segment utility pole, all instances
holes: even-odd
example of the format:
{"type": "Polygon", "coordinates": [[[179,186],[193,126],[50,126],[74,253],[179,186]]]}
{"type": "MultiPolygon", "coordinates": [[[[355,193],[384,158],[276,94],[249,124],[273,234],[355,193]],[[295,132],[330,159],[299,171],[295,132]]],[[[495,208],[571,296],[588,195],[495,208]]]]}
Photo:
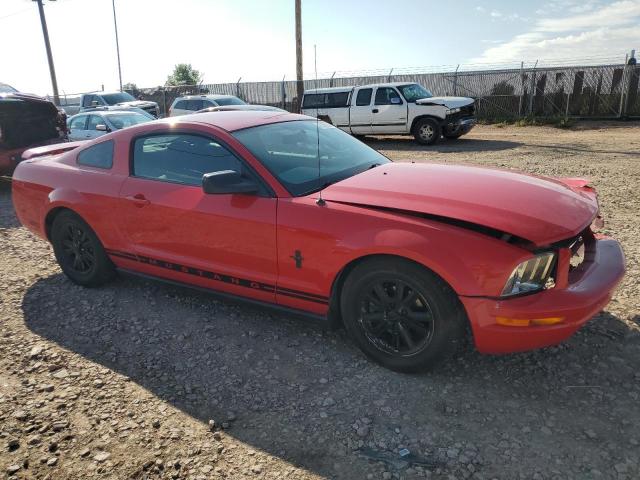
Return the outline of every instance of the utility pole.
{"type": "Polygon", "coordinates": [[[296,49],[296,67],[297,89],[297,104],[296,106],[298,111],[300,110],[304,89],[302,59],[302,40],[301,17],[301,0],[295,0],[295,27],[296,49]]]}
{"type": "Polygon", "coordinates": [[[117,55],[118,67],[119,79],[120,91],[122,92],[123,87],[122,84],[122,80],[121,67],[119,47],[118,32],[116,15],[115,4],[115,0],[112,0],[113,13],[114,21],[115,34],[116,44],[117,55]]]}
{"type": "Polygon", "coordinates": [[[51,49],[45,15],[43,5],[43,0],[32,0],[37,2],[38,6],[41,23],[44,39],[50,73],[51,80],[53,92],[54,101],[55,105],[60,106],[60,101],[56,77],[53,59],[51,49]]]}

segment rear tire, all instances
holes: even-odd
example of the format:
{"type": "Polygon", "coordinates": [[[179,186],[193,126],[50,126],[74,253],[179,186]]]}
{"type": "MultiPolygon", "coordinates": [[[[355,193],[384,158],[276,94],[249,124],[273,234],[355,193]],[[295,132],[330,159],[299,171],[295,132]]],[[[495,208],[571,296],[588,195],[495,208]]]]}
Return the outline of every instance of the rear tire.
{"type": "Polygon", "coordinates": [[[341,312],[347,332],[367,357],[391,370],[410,373],[429,369],[455,351],[457,346],[464,337],[465,316],[455,292],[435,274],[425,268],[406,260],[390,258],[377,258],[362,263],[354,268],[345,281],[341,297],[341,312]]]}
{"type": "Polygon", "coordinates": [[[441,128],[438,122],[431,118],[424,118],[417,121],[413,129],[413,134],[415,139],[419,144],[426,145],[432,145],[439,141],[441,134],[441,128]]]}
{"type": "Polygon", "coordinates": [[[51,240],[56,258],[62,270],[69,279],[75,283],[87,287],[95,287],[103,285],[115,277],[115,267],[107,255],[100,241],[89,225],[78,215],[70,211],[64,211],[57,215],[54,220],[51,232],[51,240]]]}

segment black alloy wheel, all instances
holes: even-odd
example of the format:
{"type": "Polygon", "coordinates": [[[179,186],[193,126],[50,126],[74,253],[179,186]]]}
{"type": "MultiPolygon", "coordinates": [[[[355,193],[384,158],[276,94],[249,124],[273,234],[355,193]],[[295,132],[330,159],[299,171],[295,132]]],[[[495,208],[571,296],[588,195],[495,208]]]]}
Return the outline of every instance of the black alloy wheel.
{"type": "Polygon", "coordinates": [[[51,231],[51,241],[57,261],[65,275],[75,283],[83,286],[92,287],[103,285],[115,276],[115,267],[107,255],[100,241],[93,230],[81,217],[69,210],[65,210],[59,213],[54,219],[51,231]]]}
{"type": "Polygon", "coordinates": [[[369,341],[383,352],[395,355],[406,356],[414,355],[427,348],[433,336],[433,313],[429,304],[423,295],[406,283],[396,278],[374,280],[368,288],[363,290],[363,297],[360,301],[361,311],[360,323],[369,341]]]}
{"type": "Polygon", "coordinates": [[[343,322],[349,335],[366,356],[387,368],[402,372],[415,372],[427,370],[456,350],[463,340],[467,323],[465,313],[455,292],[437,275],[423,266],[399,257],[381,256],[363,261],[352,269],[344,283],[340,297],[340,309],[343,322]]]}

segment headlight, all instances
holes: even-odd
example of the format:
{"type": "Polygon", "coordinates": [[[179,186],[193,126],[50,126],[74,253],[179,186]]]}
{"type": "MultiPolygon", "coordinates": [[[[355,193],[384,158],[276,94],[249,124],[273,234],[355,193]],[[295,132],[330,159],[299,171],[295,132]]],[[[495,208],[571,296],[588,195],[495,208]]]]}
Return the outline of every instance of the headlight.
{"type": "Polygon", "coordinates": [[[509,296],[541,290],[544,288],[552,272],[556,257],[555,252],[546,252],[537,255],[531,259],[521,263],[513,270],[502,291],[501,296],[509,296]]]}
{"type": "Polygon", "coordinates": [[[449,115],[457,113],[461,111],[461,108],[455,108],[451,109],[448,109],[447,111],[447,115],[449,115]]]}

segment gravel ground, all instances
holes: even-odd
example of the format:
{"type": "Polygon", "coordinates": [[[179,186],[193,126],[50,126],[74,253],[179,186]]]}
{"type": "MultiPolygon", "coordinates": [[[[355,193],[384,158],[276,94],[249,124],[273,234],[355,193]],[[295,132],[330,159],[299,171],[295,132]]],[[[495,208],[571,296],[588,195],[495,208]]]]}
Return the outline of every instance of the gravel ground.
{"type": "Polygon", "coordinates": [[[481,356],[470,348],[429,374],[414,376],[395,374],[366,361],[341,331],[326,332],[314,324],[215,299],[193,291],[122,277],[107,287],[90,290],[74,286],[59,272],[49,245],[21,228],[14,217],[8,183],[0,185],[0,475],[12,478],[86,479],[170,478],[181,479],[257,478],[430,479],[636,479],[640,477],[640,286],[639,282],[640,124],[584,124],[567,131],[543,127],[478,127],[467,137],[430,148],[418,147],[408,139],[369,139],[369,143],[395,160],[467,163],[518,169],[541,174],[590,177],[598,188],[609,233],[622,241],[627,256],[628,274],[611,304],[567,343],[535,352],[501,357],[481,356]]]}

